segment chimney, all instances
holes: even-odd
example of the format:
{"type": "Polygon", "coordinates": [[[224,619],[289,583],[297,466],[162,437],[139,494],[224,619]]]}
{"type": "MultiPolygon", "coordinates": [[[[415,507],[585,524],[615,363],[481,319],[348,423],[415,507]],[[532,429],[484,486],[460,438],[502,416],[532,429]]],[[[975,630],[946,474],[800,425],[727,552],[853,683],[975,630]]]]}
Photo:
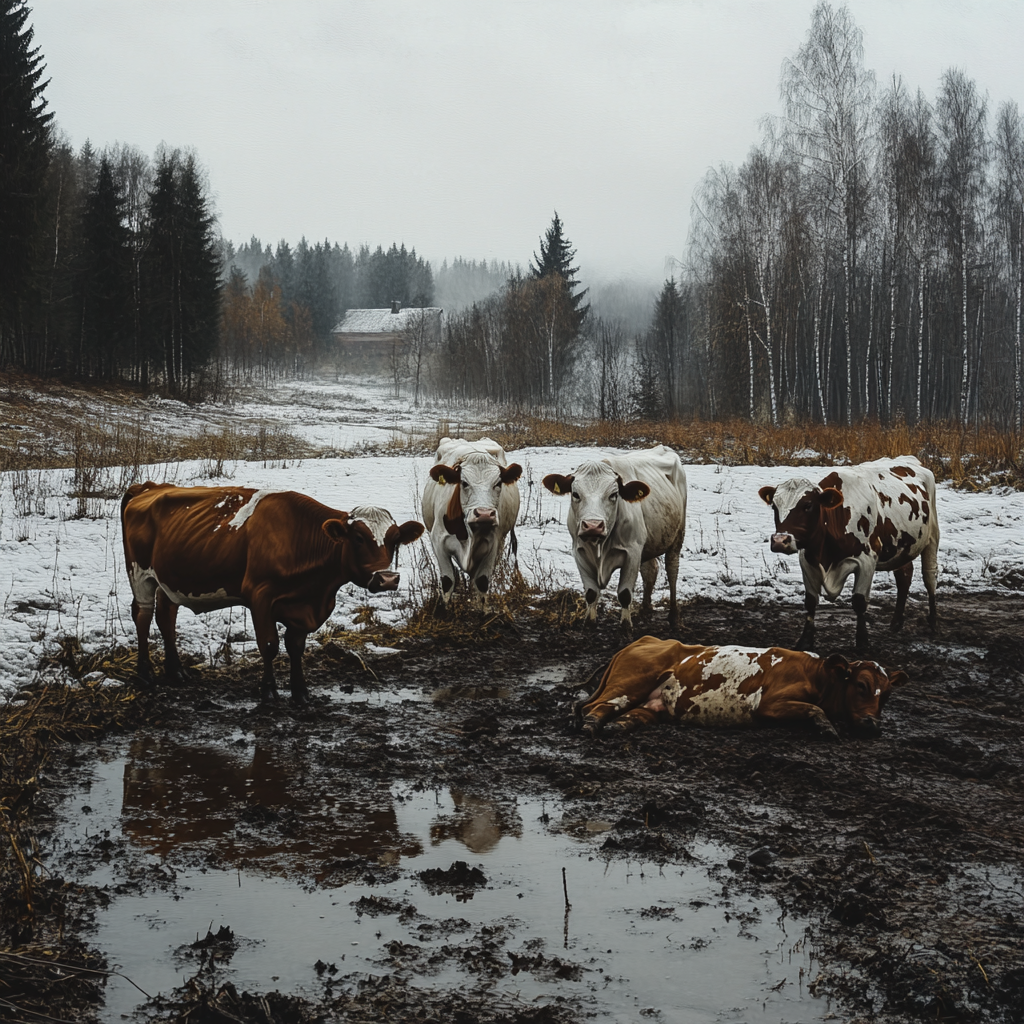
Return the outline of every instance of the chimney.
{"type": "Polygon", "coordinates": [[[400,312],[401,304],[400,300],[392,300],[391,307],[391,314],[397,314],[400,312]]]}

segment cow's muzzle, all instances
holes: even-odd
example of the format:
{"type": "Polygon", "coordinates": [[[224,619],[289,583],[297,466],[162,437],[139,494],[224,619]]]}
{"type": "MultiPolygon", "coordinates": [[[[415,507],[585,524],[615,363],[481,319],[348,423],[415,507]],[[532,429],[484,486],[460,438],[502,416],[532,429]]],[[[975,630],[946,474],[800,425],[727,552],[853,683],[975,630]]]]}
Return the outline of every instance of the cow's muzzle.
{"type": "Polygon", "coordinates": [[[590,520],[583,520],[580,524],[578,535],[582,539],[603,539],[606,535],[606,525],[604,521],[599,519],[594,519],[590,520]]]}
{"type": "Polygon", "coordinates": [[[398,572],[386,571],[378,571],[373,573],[367,586],[367,590],[371,593],[376,593],[397,590],[400,580],[400,575],[398,572]]]}
{"type": "Polygon", "coordinates": [[[467,525],[475,529],[494,529],[497,525],[497,513],[496,509],[488,507],[477,507],[471,511],[470,515],[466,517],[467,525]]]}
{"type": "Polygon", "coordinates": [[[798,549],[796,542],[791,534],[776,533],[772,535],[770,547],[772,552],[789,554],[793,554],[797,553],[798,549]]]}

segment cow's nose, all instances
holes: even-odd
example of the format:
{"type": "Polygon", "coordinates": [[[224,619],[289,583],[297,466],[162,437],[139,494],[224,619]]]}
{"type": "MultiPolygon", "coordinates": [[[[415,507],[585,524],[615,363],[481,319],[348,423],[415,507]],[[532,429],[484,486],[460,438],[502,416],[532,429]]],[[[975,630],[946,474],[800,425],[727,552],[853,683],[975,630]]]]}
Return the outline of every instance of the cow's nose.
{"type": "Polygon", "coordinates": [[[496,521],[496,509],[489,507],[478,507],[474,509],[476,517],[478,521],[496,521]]]}
{"type": "Polygon", "coordinates": [[[782,553],[792,553],[797,549],[791,534],[776,533],[772,535],[770,547],[773,552],[782,553]]]}
{"type": "Polygon", "coordinates": [[[870,715],[864,715],[857,724],[860,732],[867,737],[875,738],[881,735],[881,726],[880,721],[877,717],[870,715]]]}
{"type": "Polygon", "coordinates": [[[376,593],[396,590],[400,581],[400,575],[398,572],[386,571],[377,571],[372,575],[367,588],[372,593],[376,593]]]}
{"type": "Polygon", "coordinates": [[[605,524],[603,520],[593,519],[590,519],[581,521],[579,533],[580,537],[598,537],[605,535],[605,524]]]}

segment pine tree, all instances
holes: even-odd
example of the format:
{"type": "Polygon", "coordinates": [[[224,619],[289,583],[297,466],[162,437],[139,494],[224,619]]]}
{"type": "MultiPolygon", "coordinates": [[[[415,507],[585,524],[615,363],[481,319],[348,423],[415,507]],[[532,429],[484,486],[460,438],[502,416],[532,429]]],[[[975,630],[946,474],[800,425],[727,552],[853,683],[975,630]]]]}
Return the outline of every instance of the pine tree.
{"type": "Polygon", "coordinates": [[[45,68],[39,47],[32,48],[33,29],[26,24],[30,12],[23,0],[0,0],[0,361],[26,361],[25,340],[20,324],[22,308],[29,302],[34,268],[33,254],[43,186],[50,157],[52,112],[47,112],[43,91],[49,82],[41,79],[45,68]]]}
{"type": "Polygon", "coordinates": [[[132,299],[130,274],[131,254],[128,245],[128,232],[124,224],[124,198],[114,178],[109,160],[104,156],[100,161],[94,189],[87,195],[83,220],[83,271],[81,279],[82,336],[84,349],[81,369],[106,377],[115,374],[122,365],[126,352],[132,299]]]}
{"type": "Polygon", "coordinates": [[[579,286],[576,277],[579,268],[572,265],[577,253],[564,235],[562,222],[555,210],[552,221],[543,238],[539,240],[540,254],[534,254],[534,262],[530,268],[533,277],[538,280],[557,273],[565,283],[574,313],[575,327],[577,333],[581,330],[590,308],[589,304],[585,305],[581,304],[589,289],[578,291],[579,286]]]}

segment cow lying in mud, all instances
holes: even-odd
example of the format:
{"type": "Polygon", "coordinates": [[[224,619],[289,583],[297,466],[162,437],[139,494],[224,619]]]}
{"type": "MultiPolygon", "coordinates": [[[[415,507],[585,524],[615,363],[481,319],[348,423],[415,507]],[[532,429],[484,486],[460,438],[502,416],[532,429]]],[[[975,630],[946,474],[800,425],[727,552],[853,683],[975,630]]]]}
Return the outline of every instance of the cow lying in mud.
{"type": "Polygon", "coordinates": [[[576,716],[584,732],[593,735],[603,730],[625,732],[659,720],[674,720],[681,724],[708,727],[724,727],[788,721],[807,721],[828,737],[837,738],[836,724],[856,734],[874,736],[880,732],[880,714],[893,689],[909,681],[902,670],[890,674],[874,661],[848,661],[840,655],[821,656],[778,648],[762,649],[733,646],[688,646],[679,642],[646,636],[618,652],[608,665],[594,694],[576,707],[576,716]]]}
{"type": "Polygon", "coordinates": [[[133,594],[132,613],[138,636],[138,675],[145,680],[153,680],[148,640],[154,610],[165,648],[165,674],[172,681],[185,676],[176,645],[176,619],[179,605],[198,613],[239,605],[249,609],[264,668],[260,686],[261,700],[278,697],[272,662],[279,652],[278,621],[285,626],[285,646],[290,659],[291,700],[299,705],[309,699],[301,662],[308,634],[320,628],[334,609],[338,589],[351,581],[373,593],[398,589],[399,574],[388,570],[399,545],[413,542],[423,533],[423,525],[413,520],[397,526],[387,510],[371,506],[353,508],[351,512],[334,510],[302,494],[237,487],[183,487],[149,482],[131,486],[120,503],[125,561],[133,594]]]}

